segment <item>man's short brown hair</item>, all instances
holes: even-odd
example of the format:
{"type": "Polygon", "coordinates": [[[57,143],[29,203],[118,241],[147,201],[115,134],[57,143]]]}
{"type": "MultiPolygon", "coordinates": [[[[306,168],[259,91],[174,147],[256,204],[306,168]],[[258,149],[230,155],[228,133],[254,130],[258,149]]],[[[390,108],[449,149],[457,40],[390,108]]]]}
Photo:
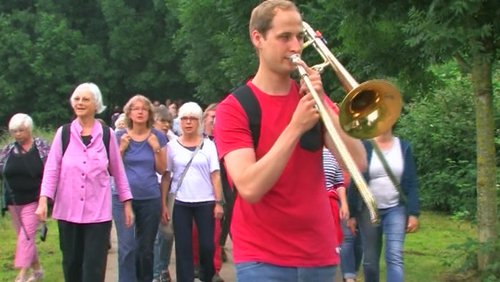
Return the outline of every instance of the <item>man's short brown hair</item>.
{"type": "Polygon", "coordinates": [[[251,37],[251,32],[255,30],[260,33],[265,37],[268,30],[271,29],[271,24],[273,19],[276,14],[276,10],[294,10],[299,12],[298,8],[292,1],[284,0],[266,0],[253,9],[250,20],[249,25],[249,32],[251,37]]]}

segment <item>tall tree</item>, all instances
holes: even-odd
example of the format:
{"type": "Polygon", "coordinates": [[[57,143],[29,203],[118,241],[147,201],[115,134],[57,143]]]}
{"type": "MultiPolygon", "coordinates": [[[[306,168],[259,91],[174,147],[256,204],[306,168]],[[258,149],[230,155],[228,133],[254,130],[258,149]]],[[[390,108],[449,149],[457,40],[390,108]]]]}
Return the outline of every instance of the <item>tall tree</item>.
{"type": "MultiPolygon", "coordinates": [[[[492,85],[493,69],[498,62],[498,51],[500,47],[500,24],[498,19],[500,15],[497,1],[460,0],[446,2],[440,1],[431,1],[428,6],[414,7],[410,10],[410,22],[406,26],[406,30],[411,37],[408,43],[415,46],[421,44],[423,52],[431,57],[431,54],[438,54],[444,56],[451,56],[461,64],[463,71],[470,74],[473,90],[476,118],[477,162],[477,205],[478,237],[481,244],[494,246],[498,239],[498,213],[496,183],[496,158],[494,133],[495,129],[493,113],[493,89],[492,85]]],[[[478,251],[478,266],[480,271],[485,271],[488,265],[494,262],[497,258],[498,253],[493,252],[491,248],[481,247],[478,251]]]]}
{"type": "Polygon", "coordinates": [[[172,45],[172,39],[178,27],[177,20],[162,0],[139,1],[135,0],[94,0],[88,1],[22,0],[20,1],[3,1],[0,5],[0,70],[0,99],[5,102],[0,105],[0,119],[4,120],[14,113],[20,111],[33,114],[37,122],[45,126],[54,126],[69,119],[71,113],[68,108],[67,99],[72,88],[79,82],[88,81],[96,82],[102,90],[105,101],[117,105],[122,105],[134,93],[142,93],[153,99],[163,101],[167,98],[192,97],[193,87],[185,79],[179,68],[181,56],[177,55],[172,45]],[[35,103],[26,103],[30,97],[35,97],[35,103]]]}
{"type": "Polygon", "coordinates": [[[112,88],[116,93],[115,97],[122,101],[137,93],[141,93],[153,99],[157,99],[164,103],[166,98],[178,98],[183,97],[187,98],[192,96],[192,87],[186,82],[182,73],[178,71],[179,59],[172,45],[172,39],[178,24],[162,1],[154,0],[147,1],[133,0],[103,0],[99,2],[107,25],[109,39],[106,43],[109,59],[113,68],[109,73],[115,83],[112,88]]]}
{"type": "Polygon", "coordinates": [[[189,81],[196,85],[196,97],[207,103],[215,101],[226,95],[231,88],[241,83],[256,70],[256,61],[248,37],[248,21],[251,9],[258,1],[240,1],[222,0],[218,1],[206,0],[191,1],[187,0],[166,0],[167,6],[174,14],[180,23],[180,27],[175,34],[174,42],[176,50],[182,54],[182,65],[181,70],[189,81]]]}
{"type": "Polygon", "coordinates": [[[95,77],[96,73],[102,73],[103,68],[98,59],[100,52],[98,47],[85,41],[80,32],[70,29],[65,19],[53,14],[46,13],[40,6],[37,10],[30,8],[23,10],[14,10],[0,16],[0,38],[4,44],[0,49],[1,64],[3,72],[0,78],[0,97],[7,103],[2,103],[1,117],[8,119],[13,113],[21,111],[32,114],[39,125],[44,126],[59,124],[68,120],[70,116],[68,105],[69,93],[77,82],[95,77]],[[88,62],[94,62],[91,68],[88,62]]]}
{"type": "Polygon", "coordinates": [[[31,107],[24,108],[25,104],[29,97],[35,93],[35,82],[33,78],[34,74],[31,68],[31,63],[34,59],[32,38],[34,17],[28,12],[19,10],[12,13],[0,14],[0,43],[0,68],[2,71],[0,75],[0,99],[3,101],[0,104],[0,114],[1,124],[6,124],[11,115],[20,111],[29,112],[31,107]]]}
{"type": "MultiPolygon", "coordinates": [[[[372,40],[376,40],[387,33],[392,34],[394,30],[401,36],[390,39],[386,45],[385,53],[390,52],[392,56],[380,55],[380,68],[385,67],[389,68],[398,63],[403,73],[411,66],[420,66],[424,68],[427,64],[443,62],[453,57],[462,67],[462,71],[468,74],[472,84],[476,117],[477,161],[477,213],[479,242],[484,245],[493,244],[498,240],[498,219],[496,181],[497,176],[494,132],[493,103],[494,95],[492,85],[493,69],[498,63],[500,20],[500,11],[496,0],[459,0],[397,1],[351,0],[347,1],[335,0],[337,10],[344,16],[343,29],[342,38],[358,51],[366,47],[372,40]],[[414,50],[415,52],[405,53],[400,50],[414,50]]],[[[488,265],[495,261],[495,253],[489,248],[479,248],[477,257],[479,270],[484,271],[488,265]]],[[[366,52],[371,56],[381,52],[374,47],[366,52]]]]}

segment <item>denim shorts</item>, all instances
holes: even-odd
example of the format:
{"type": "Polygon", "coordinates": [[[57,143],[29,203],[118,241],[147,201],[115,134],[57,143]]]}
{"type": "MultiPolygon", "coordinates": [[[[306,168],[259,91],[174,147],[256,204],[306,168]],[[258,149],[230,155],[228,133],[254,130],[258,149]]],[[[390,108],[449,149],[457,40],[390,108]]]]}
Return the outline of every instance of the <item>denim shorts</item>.
{"type": "Polygon", "coordinates": [[[253,282],[257,281],[268,282],[329,282],[334,281],[336,266],[332,265],[331,266],[311,267],[286,267],[258,262],[247,262],[236,264],[237,282],[253,282]]]}

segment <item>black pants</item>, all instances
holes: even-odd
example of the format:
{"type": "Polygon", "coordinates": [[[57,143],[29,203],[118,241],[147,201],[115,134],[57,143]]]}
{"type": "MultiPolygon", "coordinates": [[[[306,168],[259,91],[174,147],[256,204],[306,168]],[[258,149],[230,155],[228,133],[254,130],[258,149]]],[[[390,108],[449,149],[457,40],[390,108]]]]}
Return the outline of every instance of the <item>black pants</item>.
{"type": "Polygon", "coordinates": [[[214,246],[214,229],[215,221],[213,213],[214,207],[214,202],[186,203],[176,201],[174,206],[173,217],[173,223],[175,239],[176,255],[176,267],[177,281],[182,282],[194,282],[193,248],[192,243],[192,230],[193,218],[198,230],[199,251],[200,261],[200,281],[210,282],[215,273],[214,263],[213,263],[215,247],[214,246]]]}
{"type": "Polygon", "coordinates": [[[70,282],[97,282],[105,280],[105,276],[110,234],[112,224],[111,221],[101,223],[89,224],[79,224],[58,220],[60,247],[62,254],[62,262],[65,281],[70,282]]]}

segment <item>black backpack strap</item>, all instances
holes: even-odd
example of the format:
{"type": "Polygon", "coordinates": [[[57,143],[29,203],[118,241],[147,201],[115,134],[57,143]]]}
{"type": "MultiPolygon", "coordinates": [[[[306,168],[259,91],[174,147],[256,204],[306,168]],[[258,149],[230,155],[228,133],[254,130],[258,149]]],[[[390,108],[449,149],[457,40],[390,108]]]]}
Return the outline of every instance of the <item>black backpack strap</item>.
{"type": "Polygon", "coordinates": [[[103,133],[103,137],[102,135],[103,142],[105,146],[108,159],[109,161],[110,154],[109,150],[110,140],[110,127],[102,123],[101,122],[103,133]]]}
{"type": "MultiPolygon", "coordinates": [[[[257,148],[260,135],[261,113],[261,108],[252,90],[245,84],[234,90],[232,94],[242,106],[249,120],[249,128],[251,132],[254,148],[257,148]]],[[[224,162],[222,159],[220,165],[220,171],[223,194],[225,203],[224,210],[224,215],[221,221],[221,234],[219,238],[219,242],[221,245],[225,244],[227,237],[230,232],[230,226],[232,218],[233,209],[237,194],[236,188],[231,186],[228,181],[228,177],[224,162]]]]}
{"type": "Polygon", "coordinates": [[[236,189],[229,184],[227,174],[223,160],[220,160],[220,177],[221,181],[223,198],[225,203],[223,207],[224,213],[221,219],[221,231],[219,239],[219,245],[225,245],[228,236],[230,232],[230,225],[231,223],[234,204],[237,194],[236,189]]]}
{"type": "Polygon", "coordinates": [[[300,139],[300,146],[304,149],[310,151],[316,151],[322,149],[323,145],[322,135],[323,136],[322,130],[322,126],[321,122],[318,122],[317,124],[303,134],[300,139]]]}
{"type": "Polygon", "coordinates": [[[260,135],[261,117],[261,109],[259,104],[255,95],[248,85],[244,84],[235,90],[232,95],[236,98],[243,108],[249,120],[249,127],[251,132],[254,145],[254,148],[257,148],[258,143],[260,135]]]}
{"type": "Polygon", "coordinates": [[[71,124],[69,123],[62,125],[61,135],[62,141],[62,155],[63,157],[69,144],[70,138],[70,128],[71,124]]]}

